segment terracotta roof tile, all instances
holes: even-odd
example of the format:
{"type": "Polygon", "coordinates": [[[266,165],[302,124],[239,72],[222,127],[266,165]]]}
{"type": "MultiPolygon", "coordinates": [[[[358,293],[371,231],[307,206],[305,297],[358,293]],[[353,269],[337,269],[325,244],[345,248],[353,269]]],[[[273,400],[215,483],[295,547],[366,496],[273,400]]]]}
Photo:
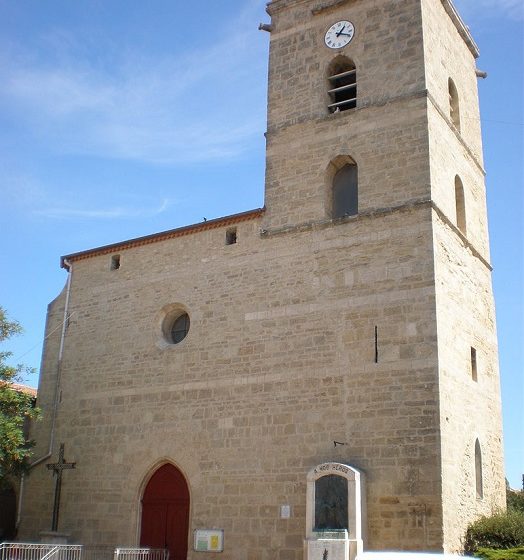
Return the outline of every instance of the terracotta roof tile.
{"type": "Polygon", "coordinates": [[[35,397],[37,396],[37,389],[22,384],[14,383],[10,383],[9,385],[15,390],[32,396],[35,397]]]}
{"type": "Polygon", "coordinates": [[[206,230],[214,229],[221,227],[238,223],[259,217],[263,215],[265,208],[260,208],[227,216],[169,230],[142,237],[136,238],[67,255],[61,257],[61,267],[69,270],[68,262],[71,262],[109,253],[119,250],[123,250],[156,242],[176,237],[179,237],[206,230]]]}

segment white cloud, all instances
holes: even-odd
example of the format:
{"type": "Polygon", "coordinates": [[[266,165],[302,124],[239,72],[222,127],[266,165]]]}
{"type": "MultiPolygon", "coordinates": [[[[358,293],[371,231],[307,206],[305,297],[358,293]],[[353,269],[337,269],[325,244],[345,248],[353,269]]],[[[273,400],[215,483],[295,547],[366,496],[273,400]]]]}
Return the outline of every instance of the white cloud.
{"type": "Polygon", "coordinates": [[[516,20],[524,20],[524,5],[522,0],[454,0],[454,3],[461,14],[466,19],[481,19],[490,18],[494,16],[501,16],[516,20]]]}
{"type": "Polygon", "coordinates": [[[28,206],[44,199],[45,195],[45,190],[30,174],[14,170],[12,165],[7,164],[4,160],[0,160],[0,192],[3,204],[10,208],[17,206],[28,206]]]}
{"type": "Polygon", "coordinates": [[[135,192],[131,189],[123,192],[113,191],[106,185],[99,185],[95,188],[75,189],[64,188],[64,184],[54,185],[46,184],[29,173],[17,171],[7,162],[0,159],[0,195],[8,213],[14,215],[21,211],[25,214],[51,219],[64,220],[75,219],[102,220],[146,219],[158,216],[166,212],[174,205],[179,203],[181,199],[163,195],[162,189],[154,194],[144,192],[135,192]],[[99,207],[99,200],[104,200],[107,206],[99,207]]]}
{"type": "MultiPolygon", "coordinates": [[[[137,160],[151,163],[172,164],[234,158],[243,152],[255,136],[263,133],[265,125],[265,45],[250,20],[249,31],[245,25],[232,26],[240,31],[225,33],[211,48],[207,43],[202,49],[164,58],[145,58],[137,52],[121,52],[116,44],[107,56],[110,66],[86,58],[85,49],[71,46],[73,39],[58,31],[55,38],[47,38],[46,44],[56,50],[64,42],[69,48],[44,59],[40,54],[11,48],[0,58],[0,81],[3,85],[0,97],[3,105],[11,110],[33,135],[58,152],[137,160]]],[[[245,12],[237,16],[242,20],[248,17],[245,12]]]]}
{"type": "Polygon", "coordinates": [[[45,208],[34,211],[34,214],[54,219],[107,219],[111,220],[120,219],[148,218],[156,216],[164,212],[171,204],[169,200],[165,199],[158,207],[152,208],[145,208],[119,207],[111,208],[83,209],[68,207],[63,207],[45,208]]]}

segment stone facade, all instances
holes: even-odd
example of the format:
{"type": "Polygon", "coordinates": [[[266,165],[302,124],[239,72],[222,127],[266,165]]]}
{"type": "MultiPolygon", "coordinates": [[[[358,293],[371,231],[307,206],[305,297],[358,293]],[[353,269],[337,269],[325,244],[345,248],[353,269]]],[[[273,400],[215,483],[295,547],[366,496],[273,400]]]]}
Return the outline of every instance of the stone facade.
{"type": "MultiPolygon", "coordinates": [[[[148,479],[159,465],[170,461],[185,475],[190,491],[190,537],[199,528],[224,528],[225,551],[205,557],[232,560],[302,560],[306,525],[306,475],[315,465],[326,462],[348,463],[366,474],[366,549],[457,550],[468,521],[505,503],[497,351],[475,71],[476,46],[447,0],[275,0],[267,6],[272,20],[270,56],[265,209],[77,254],[64,259],[71,283],[49,307],[38,404],[48,413],[35,430],[38,459],[65,442],[67,459],[76,461],[77,469],[64,477],[60,529],[84,544],[133,545],[139,542],[141,497],[148,479]],[[327,67],[337,54],[323,45],[324,31],[334,22],[345,18],[355,23],[356,36],[341,53],[356,62],[358,90],[357,109],[328,113],[327,67]],[[331,220],[330,189],[334,170],[349,156],[358,165],[359,215],[331,220]],[[191,331],[179,345],[166,342],[162,324],[177,307],[189,312],[191,331]],[[462,125],[459,132],[450,119],[448,78],[458,86],[462,125]],[[467,234],[457,228],[455,176],[464,184],[467,234]],[[482,497],[476,497],[475,441],[482,447],[482,497]],[[235,226],[237,243],[226,244],[226,231],[235,226]],[[472,347],[476,353],[477,381],[471,374],[472,347]],[[280,519],[280,505],[290,505],[291,517],[280,519]],[[119,268],[110,266],[114,255],[119,255],[119,268]],[[66,305],[67,329],[60,330],[66,305]]],[[[53,486],[43,460],[27,477],[20,536],[32,540],[50,524],[53,486]]],[[[202,557],[190,547],[189,560],[202,557]]]]}

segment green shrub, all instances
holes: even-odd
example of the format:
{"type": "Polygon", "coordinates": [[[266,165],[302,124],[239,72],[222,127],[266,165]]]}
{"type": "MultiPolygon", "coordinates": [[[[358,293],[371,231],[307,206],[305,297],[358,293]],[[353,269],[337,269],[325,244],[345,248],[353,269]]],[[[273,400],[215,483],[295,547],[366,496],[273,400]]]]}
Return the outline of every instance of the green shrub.
{"type": "Polygon", "coordinates": [[[515,490],[507,489],[507,506],[508,510],[515,510],[519,511],[524,512],[524,491],[519,491],[515,490]]]}
{"type": "Polygon", "coordinates": [[[489,517],[482,517],[470,525],[466,533],[464,549],[468,553],[472,553],[477,551],[480,547],[496,549],[507,549],[517,547],[524,546],[524,512],[513,510],[508,511],[495,514],[489,517]]]}
{"type": "Polygon", "coordinates": [[[502,550],[501,549],[497,550],[492,549],[480,548],[478,550],[475,554],[475,557],[480,558],[487,560],[520,560],[524,559],[524,547],[515,548],[502,550]]]}

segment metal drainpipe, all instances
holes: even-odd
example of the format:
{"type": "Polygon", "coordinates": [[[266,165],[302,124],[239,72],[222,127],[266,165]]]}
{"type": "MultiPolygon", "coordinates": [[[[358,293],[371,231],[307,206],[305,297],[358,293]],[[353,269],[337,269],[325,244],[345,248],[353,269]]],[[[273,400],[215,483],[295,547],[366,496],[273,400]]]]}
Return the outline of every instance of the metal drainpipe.
{"type": "MultiPolygon", "coordinates": [[[[58,359],[57,364],[57,374],[54,397],[50,437],[48,453],[33,462],[29,466],[29,470],[35,467],[51,457],[54,443],[56,422],[59,399],[59,391],[61,376],[61,367],[67,323],[69,315],[69,306],[72,274],[73,270],[72,265],[67,259],[64,259],[64,263],[68,268],[69,275],[68,276],[66,291],[66,296],[60,342],[58,359]]],[[[24,489],[25,476],[23,473],[21,476],[16,525],[16,529],[18,530],[21,520],[23,495],[24,489]]]]}

